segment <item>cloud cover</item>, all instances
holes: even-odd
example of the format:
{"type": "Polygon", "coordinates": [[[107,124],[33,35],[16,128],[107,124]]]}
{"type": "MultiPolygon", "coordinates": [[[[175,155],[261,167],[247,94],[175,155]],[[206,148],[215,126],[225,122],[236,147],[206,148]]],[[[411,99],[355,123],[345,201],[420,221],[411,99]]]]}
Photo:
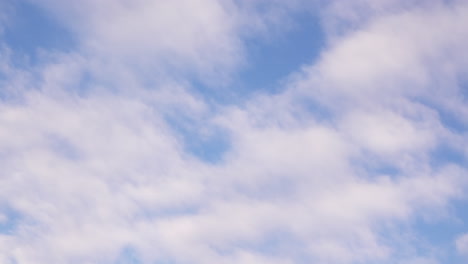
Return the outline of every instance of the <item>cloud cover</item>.
{"type": "Polygon", "coordinates": [[[451,222],[460,215],[450,210],[454,201],[465,201],[467,135],[466,73],[468,58],[463,49],[468,42],[468,6],[462,1],[432,1],[422,4],[418,1],[333,1],[328,3],[296,1],[286,4],[282,1],[82,1],[78,4],[53,0],[33,0],[27,2],[51,17],[73,37],[74,45],[72,51],[38,50],[39,62],[17,64],[19,53],[4,40],[1,48],[0,164],[0,263],[437,263],[443,263],[447,253],[465,250],[464,236],[437,250],[437,242],[417,231],[419,225],[434,221],[451,222]],[[305,13],[321,20],[327,41],[319,58],[299,68],[284,81],[280,93],[259,92],[238,103],[217,101],[211,94],[232,92],[229,84],[236,72],[249,62],[247,41],[268,42],[277,39],[294,24],[294,16],[305,13]],[[189,150],[188,144],[197,140],[209,152],[207,141],[220,136],[225,146],[216,161],[209,161],[189,150]],[[268,35],[273,28],[280,34],[269,40],[268,35]]]}

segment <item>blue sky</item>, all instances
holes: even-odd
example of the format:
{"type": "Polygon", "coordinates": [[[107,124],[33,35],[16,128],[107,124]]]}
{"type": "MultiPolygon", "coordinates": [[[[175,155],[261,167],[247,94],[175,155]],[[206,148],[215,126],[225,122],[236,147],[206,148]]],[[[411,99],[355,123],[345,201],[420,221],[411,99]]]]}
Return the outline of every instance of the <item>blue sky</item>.
{"type": "Polygon", "coordinates": [[[144,0],[64,1],[52,0],[4,0],[0,2],[0,198],[0,263],[232,263],[263,264],[315,263],[319,264],[380,263],[416,264],[465,263],[468,258],[467,172],[468,126],[467,80],[468,8],[466,1],[416,1],[358,0],[348,1],[180,0],[174,1],[144,0]]]}

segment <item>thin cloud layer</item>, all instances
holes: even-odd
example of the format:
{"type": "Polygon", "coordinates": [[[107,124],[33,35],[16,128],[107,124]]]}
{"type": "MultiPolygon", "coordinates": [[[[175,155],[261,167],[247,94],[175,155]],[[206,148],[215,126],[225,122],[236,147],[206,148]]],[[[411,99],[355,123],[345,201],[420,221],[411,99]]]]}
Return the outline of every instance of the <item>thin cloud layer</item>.
{"type": "Polygon", "coordinates": [[[73,39],[73,45],[63,50],[41,48],[33,51],[39,59],[18,63],[18,58],[27,56],[9,43],[7,34],[2,35],[0,62],[0,235],[0,263],[377,263],[429,264],[461,261],[467,250],[465,219],[458,204],[466,203],[467,177],[467,135],[466,72],[468,61],[464,48],[468,42],[468,6],[461,1],[434,1],[426,3],[389,1],[318,2],[296,1],[286,4],[279,1],[83,1],[78,4],[52,0],[32,0],[24,3],[49,17],[73,39]],[[316,61],[306,61],[288,76],[284,76],[280,91],[270,92],[260,87],[243,101],[227,102],[218,98],[219,93],[237,93],[231,81],[249,60],[249,44],[267,45],[269,41],[285,41],[280,37],[297,24],[312,35],[296,16],[314,16],[323,25],[326,43],[316,61]],[[445,242],[426,230],[434,223],[444,226],[458,223],[459,229],[445,242]]]}

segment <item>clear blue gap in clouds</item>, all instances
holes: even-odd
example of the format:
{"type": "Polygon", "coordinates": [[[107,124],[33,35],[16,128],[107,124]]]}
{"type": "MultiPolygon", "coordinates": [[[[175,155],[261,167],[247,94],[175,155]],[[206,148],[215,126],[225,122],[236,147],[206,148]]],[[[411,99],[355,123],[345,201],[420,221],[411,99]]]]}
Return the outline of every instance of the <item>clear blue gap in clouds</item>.
{"type": "Polygon", "coordinates": [[[458,200],[451,201],[447,208],[447,215],[441,216],[441,219],[424,219],[424,216],[420,217],[415,220],[412,227],[414,231],[418,236],[421,239],[435,249],[438,257],[444,262],[440,263],[461,264],[466,264],[466,258],[459,255],[456,249],[455,242],[459,235],[468,232],[468,206],[463,198],[458,200]]]}
{"type": "MultiPolygon", "coordinates": [[[[200,82],[194,82],[194,86],[207,101],[216,104],[241,104],[247,101],[252,96],[260,92],[267,93],[276,93],[283,89],[282,82],[291,74],[297,71],[303,65],[313,63],[318,57],[324,46],[324,36],[318,17],[311,13],[304,11],[296,16],[290,29],[270,39],[251,39],[246,42],[246,56],[249,64],[235,75],[234,79],[227,89],[222,88],[218,89],[204,87],[200,82]]],[[[203,135],[189,126],[184,125],[178,121],[169,119],[171,124],[181,135],[187,151],[205,161],[216,163],[222,160],[222,156],[229,148],[229,139],[222,131],[210,129],[213,133],[209,135],[203,135]]],[[[315,107],[311,107],[313,112],[315,107]]]]}
{"type": "Polygon", "coordinates": [[[314,62],[318,57],[325,45],[325,40],[324,33],[321,27],[319,18],[315,14],[305,11],[300,13],[294,18],[292,28],[285,33],[276,35],[270,39],[264,40],[253,39],[246,43],[247,49],[247,55],[249,63],[245,69],[241,70],[233,84],[233,90],[241,95],[241,99],[254,93],[260,91],[270,93],[280,92],[283,87],[281,85],[283,80],[291,74],[297,71],[300,67],[314,62]]]}
{"type": "Polygon", "coordinates": [[[36,64],[40,58],[39,54],[41,50],[48,51],[70,51],[74,46],[74,41],[70,33],[56,21],[53,20],[52,16],[48,14],[43,10],[25,0],[9,1],[11,7],[8,16],[8,22],[3,35],[4,41],[13,52],[14,59],[13,62],[19,64],[18,66],[36,64]]]}

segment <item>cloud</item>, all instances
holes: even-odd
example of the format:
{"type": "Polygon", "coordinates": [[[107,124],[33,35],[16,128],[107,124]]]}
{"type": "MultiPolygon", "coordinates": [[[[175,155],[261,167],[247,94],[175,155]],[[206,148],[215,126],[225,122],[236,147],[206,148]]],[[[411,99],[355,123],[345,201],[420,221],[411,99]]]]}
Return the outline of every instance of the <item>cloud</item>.
{"type": "Polygon", "coordinates": [[[468,252],[468,235],[464,234],[457,238],[455,242],[456,248],[459,254],[466,255],[468,252]]]}
{"type": "MultiPolygon", "coordinates": [[[[461,115],[466,107],[460,80],[468,60],[463,51],[468,35],[464,27],[467,8],[463,3],[402,6],[391,1],[379,1],[363,14],[351,3],[348,16],[339,12],[345,4],[338,2],[318,7],[329,15],[321,19],[330,28],[330,21],[347,21],[357,15],[366,17],[339,37],[328,31],[329,43],[318,61],[300,69],[284,82],[283,90],[275,94],[263,93],[254,95],[243,103],[226,105],[196,91],[190,78],[212,79],[218,73],[230,76],[246,59],[244,41],[277,25],[282,17],[290,19],[304,3],[297,2],[284,6],[281,2],[194,1],[84,1],[77,4],[44,0],[31,2],[42,7],[79,38],[80,45],[72,52],[45,52],[38,65],[16,66],[5,52],[0,59],[6,96],[0,104],[0,260],[7,263],[117,263],[134,260],[143,263],[163,262],[180,263],[436,263],[439,256],[431,252],[420,254],[417,242],[405,241],[421,218],[442,216],[453,199],[461,199],[466,188],[466,164],[455,160],[433,162],[442,145],[464,157],[465,132],[454,129],[443,118],[443,113],[463,123],[467,119],[461,115]],[[216,162],[208,162],[187,150],[183,132],[190,141],[198,134],[209,136],[221,132],[229,144],[216,162]],[[1,229],[3,223],[16,222],[6,232],[1,229]]],[[[459,252],[464,250],[464,236],[456,242],[459,252]]]]}
{"type": "Polygon", "coordinates": [[[293,10],[299,8],[295,1],[285,4],[278,1],[267,4],[262,1],[225,1],[209,0],[197,1],[187,0],[171,2],[142,0],[134,1],[83,1],[78,4],[71,4],[53,0],[30,0],[51,14],[75,35],[83,53],[104,59],[106,63],[115,64],[134,65],[129,70],[133,70],[162,78],[169,74],[176,78],[198,75],[200,81],[210,83],[223,83],[236,68],[245,63],[244,52],[244,39],[253,38],[255,33],[271,29],[272,24],[282,28],[281,18],[287,18],[285,10],[293,10]]]}
{"type": "Polygon", "coordinates": [[[418,9],[411,11],[407,11],[376,18],[372,23],[365,24],[361,30],[350,31],[348,35],[323,54],[321,61],[307,70],[310,83],[318,79],[313,91],[318,90],[318,96],[339,96],[343,99],[362,100],[367,100],[369,95],[374,99],[383,100],[400,96],[425,96],[428,89],[436,93],[450,93],[454,79],[464,73],[465,56],[456,56],[468,38],[465,30],[460,27],[465,23],[466,6],[460,4],[457,8],[453,7],[439,8],[431,8],[423,11],[418,9]],[[433,74],[437,68],[437,75],[433,74]],[[401,28],[405,30],[395,30],[401,28]]]}

